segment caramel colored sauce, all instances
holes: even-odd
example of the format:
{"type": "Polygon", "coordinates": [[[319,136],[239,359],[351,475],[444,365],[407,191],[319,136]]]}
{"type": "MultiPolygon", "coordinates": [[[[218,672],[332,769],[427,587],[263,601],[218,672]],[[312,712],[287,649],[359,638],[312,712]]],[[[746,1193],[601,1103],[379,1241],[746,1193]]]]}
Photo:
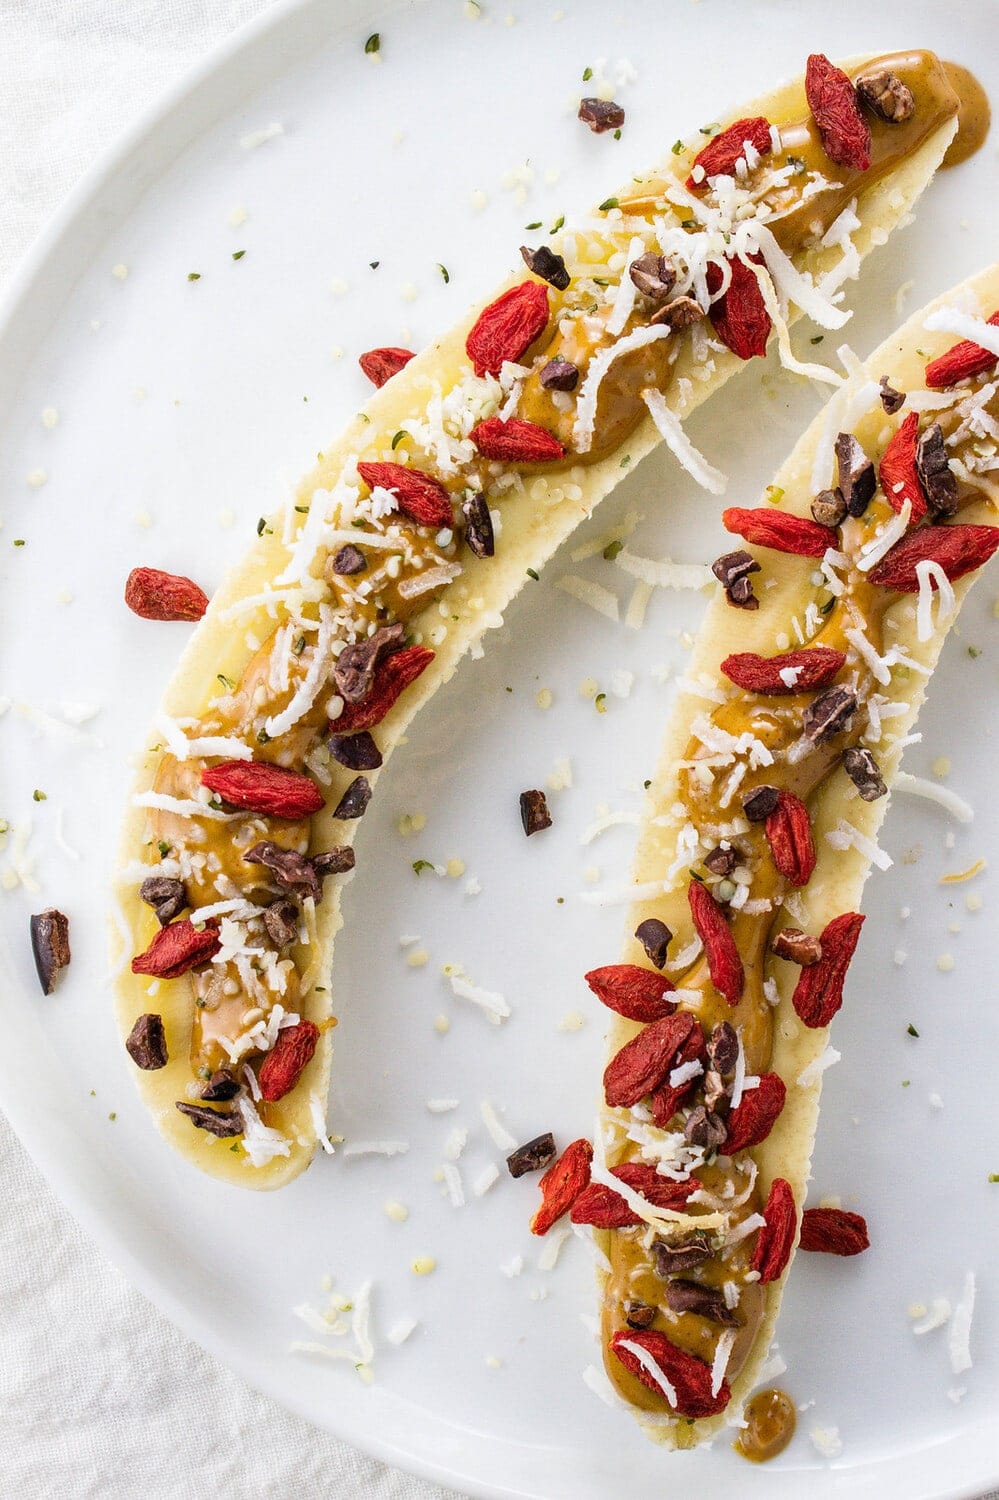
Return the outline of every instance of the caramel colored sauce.
{"type": "Polygon", "coordinates": [[[989,98],[975,76],[965,66],[946,61],[943,65],[950,82],[960,101],[958,117],[959,125],[958,132],[947,151],[942,164],[945,169],[960,164],[979,150],[988,136],[991,120],[991,108],[989,98]]]}
{"type": "Polygon", "coordinates": [[[787,1447],[794,1435],[796,1427],[796,1409],[790,1397],[780,1389],[767,1389],[756,1394],[746,1405],[744,1414],[747,1424],[740,1437],[733,1445],[734,1450],[753,1463],[763,1463],[775,1457],[787,1447]]]}

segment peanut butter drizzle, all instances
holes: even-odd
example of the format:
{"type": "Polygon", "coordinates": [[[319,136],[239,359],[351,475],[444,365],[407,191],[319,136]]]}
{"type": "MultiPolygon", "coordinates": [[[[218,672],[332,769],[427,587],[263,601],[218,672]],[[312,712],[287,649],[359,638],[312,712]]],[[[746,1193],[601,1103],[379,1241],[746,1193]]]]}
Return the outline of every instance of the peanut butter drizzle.
{"type": "Polygon", "coordinates": [[[991,108],[989,98],[973,73],[961,65],[947,61],[942,64],[948,78],[960,101],[958,116],[959,128],[944,157],[942,167],[947,168],[960,164],[978,151],[988,136],[991,120],[991,108]]]}
{"type": "Polygon", "coordinates": [[[771,1388],[757,1393],[745,1406],[744,1415],[747,1424],[739,1438],[733,1445],[735,1451],[751,1462],[762,1463],[774,1458],[787,1447],[795,1433],[797,1417],[794,1403],[786,1393],[778,1389],[771,1388]]]}
{"type": "MultiPolygon", "coordinates": [[[[848,204],[891,173],[960,108],[961,102],[943,65],[932,52],[886,54],[869,62],[851,76],[890,68],[912,91],[916,107],[910,119],[894,125],[865,110],[871,133],[871,166],[864,173],[837,168],[826,156],[811,118],[780,126],[783,148],[778,156],[765,158],[766,164],[778,164],[792,158],[801,163],[801,183],[812,170],[831,180],[830,187],[802,202],[797,179],[768,199],[775,216],[766,222],[785,253],[791,254],[818,241],[848,204]]],[[[563,462],[544,467],[552,469],[595,463],[623,444],[648,413],[640,392],[647,387],[665,390],[671,377],[673,340],[666,339],[626,354],[613,363],[600,385],[592,446],[586,453],[575,452],[573,438],[575,407],[561,412],[535,371],[524,381],[517,414],[555,433],[567,451],[563,462]]],[[[563,333],[558,316],[554,319],[548,343],[540,345],[547,359],[564,358],[579,367],[579,392],[591,360],[602,345],[601,337],[585,329],[581,318],[571,320],[563,333]]],[[[651,179],[642,196],[619,201],[624,213],[647,218],[672,211],[679,223],[687,212],[671,205],[662,196],[666,181],[651,179]]],[[[646,320],[635,311],[624,328],[624,337],[646,320]]]]}

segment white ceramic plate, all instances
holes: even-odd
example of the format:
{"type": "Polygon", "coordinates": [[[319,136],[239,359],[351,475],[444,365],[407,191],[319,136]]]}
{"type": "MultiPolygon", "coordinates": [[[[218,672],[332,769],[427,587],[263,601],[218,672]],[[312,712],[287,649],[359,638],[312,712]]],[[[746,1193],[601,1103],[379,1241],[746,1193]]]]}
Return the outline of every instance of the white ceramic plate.
{"type": "MultiPolygon", "coordinates": [[[[580,975],[617,955],[622,913],[579,903],[589,864],[609,883],[626,875],[631,829],[579,845],[598,803],[635,811],[672,695],[652,667],[684,664],[683,632],[697,630],[700,597],[658,596],[639,635],[611,626],[551,587],[568,558],[526,589],[482,663],[467,665],[413,731],[365,820],[336,968],[340,1018],[331,1120],[344,1137],[408,1139],[404,1157],[324,1160],[276,1197],[243,1194],[202,1178],[165,1150],[138,1104],[112,1021],[105,962],[105,894],[129,768],[186,632],[136,621],[120,602],[124,574],[140,562],[191,573],[210,588],[367,390],[354,358],[375,343],[423,344],[514,265],[527,223],[586,207],[714,113],[801,69],[806,55],[926,44],[973,66],[999,96],[994,6],[853,1],[825,5],[596,3],[488,5],[475,22],[458,2],[377,5],[314,0],[268,14],[155,110],[65,208],[19,277],[0,336],[0,560],[6,624],[0,689],[14,701],[0,733],[4,816],[34,825],[29,846],[43,891],[5,893],[0,1100],[57,1190],[107,1250],[185,1330],[291,1409],[384,1458],[475,1493],[544,1497],[794,1495],[964,1496],[999,1476],[993,1438],[999,1371],[994,1271],[999,1206],[992,1069],[996,1032],[991,875],[947,892],[939,875],[965,867],[994,844],[995,580],[983,582],[946,651],[908,768],[925,773],[940,754],[979,815],[970,829],[900,795],[884,834],[897,865],[869,886],[867,933],[835,1035],[845,1059],[828,1079],[814,1189],[867,1212],[875,1247],[857,1263],[799,1258],[780,1327],[788,1390],[807,1407],[795,1445],[764,1471],[742,1464],[723,1442],[689,1457],[661,1454],[581,1385],[580,1370],[599,1355],[579,1317],[592,1301],[587,1249],[573,1240],[554,1273],[539,1272],[528,1227],[535,1182],[502,1179],[486,1197],[454,1210],[433,1178],[453,1125],[468,1127],[464,1185],[500,1155],[481,1125],[480,1100],[493,1100],[515,1137],[586,1134],[602,1058],[602,1021],[580,975]],[[375,1279],[376,1384],[364,1387],[350,1369],[288,1354],[297,1302],[318,1302],[325,1272],[346,1294],[375,1279]],[[981,1278],[970,1375],[951,1378],[943,1333],[913,1338],[906,1307],[941,1293],[956,1301],[968,1268],[981,1278]],[[633,59],[623,140],[589,135],[572,118],[583,70],[633,59]],[[26,917],[45,903],[72,915],[74,964],[54,998],[37,994],[26,917]],[[553,798],[555,828],[527,845],[518,826],[516,796],[569,755],[575,784],[553,798]],[[514,1017],[500,1029],[451,997],[439,971],[447,960],[509,997],[514,1017]],[[66,701],[101,706],[77,739],[22,715],[17,704],[60,718],[66,701]],[[599,716],[578,685],[633,670],[635,690],[599,716]],[[410,866],[455,856],[482,882],[480,896],[410,866]],[[807,1441],[811,1424],[839,1427],[843,1453],[829,1465],[807,1441]],[[386,1328],[410,1314],[421,1326],[401,1349],[385,1343],[386,1328]],[[431,962],[411,970],[398,942],[418,933],[431,962]],[[400,838],[397,818],[420,810],[428,820],[419,837],[400,838]],[[250,151],[239,140],[274,121],[285,133],[250,151]],[[453,1115],[428,1114],[426,1099],[459,1098],[453,1115]],[[404,1225],[385,1216],[387,1198],[410,1206],[404,1225]],[[410,1274],[419,1254],[437,1257],[433,1276],[410,1274]],[[378,30],[380,62],[364,56],[364,37],[378,30]],[[965,911],[967,890],[982,894],[984,915],[965,911]],[[580,1032],[559,1030],[572,1011],[587,1017],[580,1032]],[[523,1255],[519,1278],[498,1268],[523,1255]]],[[[933,187],[915,222],[867,267],[848,337],[865,354],[899,319],[894,294],[907,282],[909,308],[991,260],[999,240],[993,144],[933,187]]],[[[820,397],[756,367],[693,420],[692,438],[731,475],[730,499],[752,503],[820,397]]],[[[636,507],[646,515],[635,548],[703,561],[724,548],[717,507],[661,456],[631,475],[584,536],[636,507]]],[[[584,568],[624,595],[627,581],[599,558],[584,568]]]]}

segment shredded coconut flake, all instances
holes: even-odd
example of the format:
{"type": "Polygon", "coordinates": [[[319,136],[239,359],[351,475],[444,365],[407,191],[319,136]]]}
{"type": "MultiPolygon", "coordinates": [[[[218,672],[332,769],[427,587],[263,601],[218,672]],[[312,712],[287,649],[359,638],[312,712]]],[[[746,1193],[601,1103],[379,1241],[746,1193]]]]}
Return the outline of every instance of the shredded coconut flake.
{"type": "Polygon", "coordinates": [[[895,778],[895,788],[935,803],[949,813],[959,822],[966,824],[973,821],[974,811],[970,804],[950,789],[937,783],[899,770],[895,778]]]}
{"type": "Polygon", "coordinates": [[[667,446],[687,472],[706,490],[715,495],[723,494],[727,486],[727,477],[719,470],[710,465],[689,440],[678,417],[669,407],[662,393],[654,389],[644,389],[641,394],[656,426],[667,446]]]}
{"type": "Polygon", "coordinates": [[[952,1372],[956,1375],[972,1367],[973,1362],[970,1351],[970,1334],[976,1294],[976,1280],[974,1272],[968,1271],[965,1276],[961,1297],[954,1308],[948,1331],[948,1350],[952,1372]]]}

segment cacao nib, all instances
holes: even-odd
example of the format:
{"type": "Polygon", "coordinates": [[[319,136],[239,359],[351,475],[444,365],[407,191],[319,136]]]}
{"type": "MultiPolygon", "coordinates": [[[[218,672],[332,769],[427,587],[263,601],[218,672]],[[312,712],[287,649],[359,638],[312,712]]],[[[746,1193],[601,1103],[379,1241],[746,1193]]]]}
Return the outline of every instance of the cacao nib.
{"type": "Polygon", "coordinates": [[[635,937],[641,944],[650,961],[656,969],[661,970],[665,963],[669,944],[674,936],[667,925],[658,919],[648,918],[641,922],[635,931],[635,937]]]}
{"type": "Polygon", "coordinates": [[[740,1326],[740,1321],[726,1303],[721,1289],[686,1279],[678,1278],[669,1281],[664,1299],[671,1310],[680,1314],[690,1312],[726,1326],[740,1326]]]}
{"type": "Polygon", "coordinates": [[[68,918],[58,909],[50,908],[30,918],[30,935],[36,970],[43,994],[48,995],[53,993],[60,973],[71,961],[68,918]]]}
{"type": "Polygon", "coordinates": [[[650,252],[637,257],[629,267],[629,277],[640,293],[654,301],[661,303],[669,298],[677,279],[675,269],[666,257],[650,252]]]}
{"type": "Polygon", "coordinates": [[[465,523],[465,541],[473,555],[480,558],[493,557],[495,549],[494,532],[491,515],[485,494],[481,491],[469,495],[461,505],[465,523]]]}
{"type": "Polygon", "coordinates": [[[898,75],[888,70],[880,70],[857,80],[856,91],[859,99],[881,118],[889,123],[898,124],[910,118],[915,110],[915,100],[910,89],[898,75]]]}
{"type": "Polygon", "coordinates": [[[812,500],[810,509],[813,519],[819,524],[835,528],[841,525],[847,514],[846,502],[841,491],[837,488],[820,491],[812,500]]]}
{"type": "Polygon", "coordinates": [[[162,1017],[154,1013],[146,1013],[137,1018],[125,1042],[125,1047],[136,1066],[145,1071],[156,1071],[167,1065],[168,1054],[162,1017]]]}
{"type": "Polygon", "coordinates": [[[335,574],[342,576],[348,576],[357,574],[366,570],[368,565],[364,553],[357,547],[351,544],[347,544],[340,548],[333,557],[332,564],[332,569],[335,574]]]}
{"type": "Polygon", "coordinates": [[[956,512],[958,496],[956,479],[950,468],[941,427],[938,422],[934,422],[919,436],[916,449],[916,464],[918,476],[930,505],[937,516],[950,516],[956,512]]]}
{"type": "Polygon", "coordinates": [[[552,825],[552,820],[544,792],[537,789],[522,792],[519,799],[521,819],[525,834],[528,837],[552,825]]]}
{"type": "Polygon", "coordinates": [[[271,870],[279,887],[301,899],[310,896],[318,903],[322,900],[322,882],[326,875],[351,869],[354,865],[354,851],[349,848],[340,848],[311,857],[306,856],[270,841],[262,841],[253,846],[243,857],[245,862],[262,865],[271,870]]]}
{"type": "Polygon", "coordinates": [[[139,898],[153,909],[161,926],[167,926],[188,904],[186,891],[182,880],[161,876],[150,876],[143,880],[139,889],[139,898]]]}
{"type": "Polygon", "coordinates": [[[340,764],[349,769],[358,771],[378,769],[382,764],[383,758],[369,731],[363,730],[350,735],[331,735],[328,740],[328,747],[333,758],[340,764]]]}
{"type": "Polygon", "coordinates": [[[511,1176],[517,1178],[546,1167],[554,1160],[557,1154],[553,1134],[549,1131],[536,1137],[519,1147],[507,1157],[507,1166],[511,1176]]]}
{"type": "Polygon", "coordinates": [[[544,245],[534,250],[525,245],[520,247],[520,252],[525,263],[534,275],[545,281],[558,290],[564,290],[569,286],[570,277],[563,258],[544,245]]]}
{"type": "Polygon", "coordinates": [[[354,820],[363,816],[370,802],[372,791],[369,781],[363,776],[357,776],[346,789],[332,815],[337,820],[354,820]]]}
{"type": "Polygon", "coordinates": [[[856,518],[862,516],[874,495],[877,479],[875,468],[858,441],[852,434],[840,432],[835,441],[835,453],[838,470],[838,488],[843,497],[848,515],[856,518]]]}
{"type": "Polygon", "coordinates": [[[605,101],[591,96],[581,100],[577,117],[595,133],[601,133],[622,127],[625,120],[625,110],[613,101],[605,101]]]}
{"type": "Polygon", "coordinates": [[[887,376],[882,376],[880,380],[880,398],[882,406],[886,413],[890,415],[897,413],[905,403],[906,396],[891,385],[887,376]]]}
{"type": "Polygon", "coordinates": [[[759,608],[759,602],[754,593],[749,575],[761,570],[760,564],[743,548],[720,556],[712,565],[712,573],[723,585],[729,603],[735,607],[753,610],[759,608]]]}
{"type": "Polygon", "coordinates": [[[739,1052],[739,1042],[735,1030],[728,1021],[720,1023],[713,1028],[707,1043],[708,1056],[716,1070],[723,1075],[732,1074],[735,1069],[739,1052]]]}
{"type": "Polygon", "coordinates": [[[719,845],[705,856],[703,862],[706,868],[712,873],[722,877],[730,875],[736,866],[739,858],[738,851],[731,847],[725,848],[719,845]]]}
{"type": "Polygon", "coordinates": [[[543,388],[565,392],[570,392],[576,388],[579,378],[579,369],[575,364],[565,359],[558,357],[549,361],[540,372],[539,379],[543,388]]]}
{"type": "Polygon", "coordinates": [[[691,326],[705,317],[705,309],[697,300],[689,296],[685,295],[675,298],[657,310],[650,320],[651,325],[666,325],[675,331],[691,326]]]}
{"type": "Polygon", "coordinates": [[[199,1096],[202,1100],[214,1102],[227,1102],[234,1098],[239,1091],[240,1085],[230,1070],[226,1068],[220,1068],[212,1073],[210,1077],[202,1086],[199,1092],[199,1096]]]}
{"type": "Polygon", "coordinates": [[[797,928],[785,928],[776,935],[771,944],[771,950],[776,956],[804,967],[811,967],[823,957],[820,939],[797,928]]]}
{"type": "Polygon", "coordinates": [[[657,1309],[650,1305],[637,1300],[631,1300],[624,1305],[625,1311],[625,1319],[628,1327],[638,1330],[648,1329],[655,1320],[657,1309]]]}
{"type": "Polygon", "coordinates": [[[706,1232],[698,1231],[681,1241],[671,1242],[657,1239],[652,1248],[653,1270],[663,1279],[667,1279],[676,1274],[693,1269],[711,1257],[713,1252],[710,1240],[706,1232]]]}
{"type": "Polygon", "coordinates": [[[274,946],[280,950],[298,941],[299,917],[298,907],[290,900],[279,900],[266,908],[263,914],[264,926],[274,946]]]}
{"type": "Polygon", "coordinates": [[[717,1148],[723,1144],[727,1136],[726,1126],[719,1116],[708,1110],[702,1105],[698,1105],[690,1112],[684,1128],[685,1138],[690,1144],[702,1147],[709,1151],[717,1148]]]}
{"type": "Polygon", "coordinates": [[[844,751],[843,758],[844,768],[863,800],[870,802],[887,795],[887,787],[878,764],[870,750],[859,747],[851,747],[844,751]]]}
{"type": "Polygon", "coordinates": [[[753,788],[742,796],[742,806],[746,817],[752,822],[764,822],[777,809],[780,793],[776,786],[764,784],[753,788]]]}
{"type": "Polygon", "coordinates": [[[848,688],[834,685],[817,696],[804,710],[802,718],[803,734],[812,744],[817,745],[848,729],[857,707],[856,695],[848,688]]]}
{"type": "Polygon", "coordinates": [[[347,703],[356,703],[368,696],[373,685],[375,669],[385,658],[401,648],[404,643],[405,629],[399,621],[375,631],[370,637],[344,647],[334,666],[332,676],[338,692],[347,703]]]}
{"type": "Polygon", "coordinates": [[[215,1111],[203,1106],[189,1104],[185,1101],[176,1101],[175,1106],[180,1112],[190,1119],[193,1125],[219,1138],[226,1138],[244,1135],[244,1126],[241,1114],[237,1111],[215,1111]]]}

